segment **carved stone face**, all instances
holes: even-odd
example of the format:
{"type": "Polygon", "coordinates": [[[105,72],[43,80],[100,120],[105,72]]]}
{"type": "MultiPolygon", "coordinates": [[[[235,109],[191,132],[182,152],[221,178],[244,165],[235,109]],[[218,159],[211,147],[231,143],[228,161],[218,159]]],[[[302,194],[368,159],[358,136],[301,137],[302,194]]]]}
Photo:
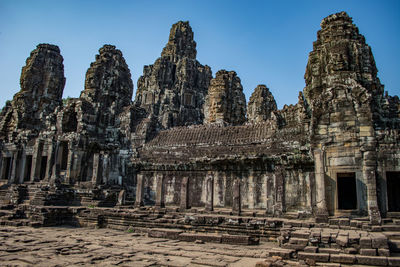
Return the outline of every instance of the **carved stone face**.
{"type": "Polygon", "coordinates": [[[343,51],[337,51],[329,53],[328,69],[334,71],[339,71],[348,70],[349,63],[349,59],[347,51],[341,50],[343,51]]]}

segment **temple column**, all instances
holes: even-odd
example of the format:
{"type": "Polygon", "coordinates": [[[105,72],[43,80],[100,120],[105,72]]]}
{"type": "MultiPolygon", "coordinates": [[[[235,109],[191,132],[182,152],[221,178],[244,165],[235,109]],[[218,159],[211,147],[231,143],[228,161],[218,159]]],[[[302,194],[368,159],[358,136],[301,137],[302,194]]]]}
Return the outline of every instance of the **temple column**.
{"type": "Polygon", "coordinates": [[[205,209],[209,211],[213,211],[214,193],[214,178],[212,172],[209,172],[206,178],[206,202],[205,209]]]}
{"type": "Polygon", "coordinates": [[[234,179],[232,187],[232,197],[233,195],[232,204],[232,212],[235,214],[240,215],[241,211],[241,194],[240,190],[241,184],[240,186],[241,181],[238,177],[234,179]]]}
{"type": "Polygon", "coordinates": [[[55,175],[56,168],[53,168],[55,163],[55,153],[57,150],[56,146],[53,142],[49,144],[47,155],[47,159],[46,170],[44,180],[50,182],[52,181],[53,183],[55,180],[55,176],[52,176],[53,173],[55,175]]]}
{"type": "Polygon", "coordinates": [[[40,180],[40,172],[41,164],[43,149],[43,141],[38,139],[36,142],[34,149],[34,152],[32,158],[32,162],[31,179],[30,177],[31,182],[38,181],[40,180]]]}
{"type": "Polygon", "coordinates": [[[110,169],[110,164],[109,155],[104,155],[103,158],[102,163],[103,161],[103,172],[102,174],[103,184],[106,184],[108,181],[110,169]]]}
{"type": "Polygon", "coordinates": [[[100,154],[98,153],[94,153],[93,156],[93,167],[91,181],[93,185],[97,185],[99,183],[98,178],[100,165],[100,154]]]}
{"type": "Polygon", "coordinates": [[[19,184],[25,183],[24,182],[25,171],[26,165],[26,152],[25,145],[20,153],[21,155],[21,160],[19,166],[18,165],[19,172],[18,170],[18,175],[17,179],[19,184]]]}
{"type": "Polygon", "coordinates": [[[0,180],[4,178],[5,175],[4,174],[5,171],[4,166],[5,165],[3,161],[4,161],[4,159],[3,152],[2,154],[0,150],[0,180]]]}
{"type": "Polygon", "coordinates": [[[138,207],[143,206],[144,187],[144,178],[143,174],[137,174],[137,180],[136,191],[136,195],[135,206],[138,207]]]}
{"type": "Polygon", "coordinates": [[[12,184],[16,182],[17,169],[18,155],[18,151],[14,151],[13,153],[11,169],[11,175],[8,182],[10,184],[12,184]]]}
{"type": "Polygon", "coordinates": [[[73,167],[74,153],[70,148],[68,152],[67,167],[65,177],[65,181],[67,184],[71,184],[72,181],[71,176],[73,171],[73,167]]]}
{"type": "Polygon", "coordinates": [[[254,177],[254,172],[251,170],[249,174],[248,181],[248,205],[250,209],[254,209],[254,208],[256,204],[256,180],[254,177]]]}
{"type": "Polygon", "coordinates": [[[377,225],[381,223],[381,217],[378,205],[377,197],[376,176],[376,156],[374,151],[365,151],[363,157],[363,168],[362,170],[365,183],[367,187],[367,201],[368,213],[370,220],[371,224],[377,225]]]}
{"type": "Polygon", "coordinates": [[[317,223],[318,222],[326,222],[328,221],[328,217],[329,215],[327,209],[325,189],[325,182],[324,159],[324,153],[323,151],[319,149],[315,149],[314,151],[315,173],[316,195],[316,209],[315,214],[317,223]]]}
{"type": "Polygon", "coordinates": [[[161,207],[165,207],[164,194],[164,189],[163,184],[164,180],[164,176],[162,173],[156,175],[156,207],[163,208],[161,207]]]}
{"type": "Polygon", "coordinates": [[[184,211],[189,208],[188,187],[189,183],[189,178],[186,176],[182,178],[181,186],[180,199],[180,210],[183,211],[184,211]]]}

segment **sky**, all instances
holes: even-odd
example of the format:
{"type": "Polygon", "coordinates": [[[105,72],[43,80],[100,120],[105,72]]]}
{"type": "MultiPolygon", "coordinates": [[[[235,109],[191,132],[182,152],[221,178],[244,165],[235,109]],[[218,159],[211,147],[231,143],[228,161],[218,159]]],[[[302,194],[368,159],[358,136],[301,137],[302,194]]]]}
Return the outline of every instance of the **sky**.
{"type": "Polygon", "coordinates": [[[247,100],[258,84],[266,84],[275,98],[280,109],[285,104],[297,104],[298,92],[303,90],[305,68],[322,19],[330,14],[345,11],[350,15],[372,49],[378,69],[378,76],[390,95],[400,95],[400,0],[361,0],[331,1],[319,0],[245,1],[233,0],[229,1],[221,0],[151,0],[133,1],[51,0],[0,0],[0,107],[20,90],[19,81],[21,69],[30,53],[40,43],[51,43],[59,46],[63,57],[66,82],[63,97],[78,97],[84,88],[84,80],[87,69],[94,60],[99,48],[106,44],[112,44],[122,51],[124,57],[131,71],[135,96],[137,80],[143,72],[143,66],[151,64],[160,56],[162,49],[167,42],[171,25],[180,20],[189,21],[194,33],[194,38],[197,43],[197,59],[201,64],[210,66],[214,75],[219,69],[234,70],[241,79],[247,100]]]}

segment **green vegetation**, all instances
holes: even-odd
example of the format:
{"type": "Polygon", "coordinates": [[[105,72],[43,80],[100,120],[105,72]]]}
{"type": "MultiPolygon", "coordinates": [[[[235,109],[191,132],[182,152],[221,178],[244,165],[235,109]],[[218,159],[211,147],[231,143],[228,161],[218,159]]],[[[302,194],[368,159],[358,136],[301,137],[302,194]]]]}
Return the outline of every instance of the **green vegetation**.
{"type": "Polygon", "coordinates": [[[62,100],[63,106],[67,106],[66,105],[69,99],[71,99],[70,95],[69,97],[68,95],[67,98],[63,98],[62,100]]]}

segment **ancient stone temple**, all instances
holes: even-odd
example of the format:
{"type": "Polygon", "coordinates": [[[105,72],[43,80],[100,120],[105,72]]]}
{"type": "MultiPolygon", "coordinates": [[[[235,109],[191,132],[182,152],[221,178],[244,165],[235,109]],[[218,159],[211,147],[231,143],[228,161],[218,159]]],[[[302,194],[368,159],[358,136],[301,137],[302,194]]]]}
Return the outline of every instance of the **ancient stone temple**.
{"type": "Polygon", "coordinates": [[[157,132],[161,129],[167,129],[176,126],[184,126],[202,123],[204,118],[203,106],[211,78],[211,69],[207,66],[201,65],[196,59],[196,43],[193,38],[193,33],[189,23],[180,21],[172,26],[168,42],[161,53],[161,57],[157,59],[153,65],[144,67],[143,74],[139,79],[135,102],[135,106],[142,108],[148,113],[148,117],[153,124],[153,131],[157,132]]]}
{"type": "Polygon", "coordinates": [[[390,264],[390,254],[400,250],[400,221],[395,219],[400,213],[400,103],[398,96],[389,96],[380,81],[371,49],[348,15],[343,12],[323,18],[306,67],[304,91],[298,93],[298,103],[278,109],[273,95],[264,84],[256,87],[247,106],[240,79],[234,71],[218,70],[213,78],[210,67],[196,61],[196,43],[189,22],[178,22],[172,26],[167,44],[153,65],[145,66],[138,83],[136,97],[132,102],[133,86],[130,71],[120,50],[111,45],[104,45],[87,71],[84,88],[79,98],[71,98],[62,103],[62,92],[64,87],[63,60],[57,45],[40,44],[31,54],[21,72],[21,89],[0,113],[0,198],[4,209],[14,210],[15,214],[8,218],[0,218],[0,224],[10,224],[15,218],[32,225],[54,225],[66,223],[82,226],[108,227],[125,230],[133,225],[137,231],[148,231],[150,235],[193,241],[197,239],[220,243],[257,244],[264,238],[277,237],[281,249],[274,254],[284,257],[312,258],[319,261],[381,265],[390,264]]]}

